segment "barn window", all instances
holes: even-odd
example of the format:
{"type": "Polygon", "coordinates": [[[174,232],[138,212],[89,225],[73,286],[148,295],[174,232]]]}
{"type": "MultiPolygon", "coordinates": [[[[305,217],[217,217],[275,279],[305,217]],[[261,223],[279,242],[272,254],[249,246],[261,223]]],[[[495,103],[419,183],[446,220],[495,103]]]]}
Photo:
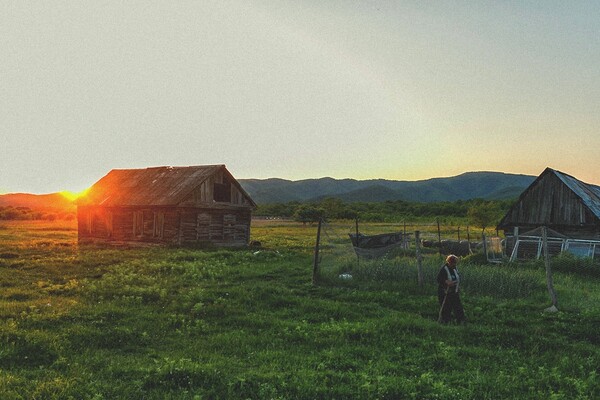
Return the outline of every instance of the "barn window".
{"type": "Polygon", "coordinates": [[[164,212],[154,212],[153,233],[153,237],[157,238],[162,239],[164,234],[164,212]]]}
{"type": "Polygon", "coordinates": [[[223,183],[215,183],[214,186],[214,201],[219,202],[231,202],[231,185],[227,182],[223,183]]]}
{"type": "Polygon", "coordinates": [[[133,232],[134,236],[139,237],[143,236],[143,211],[134,211],[133,216],[133,232]]]}

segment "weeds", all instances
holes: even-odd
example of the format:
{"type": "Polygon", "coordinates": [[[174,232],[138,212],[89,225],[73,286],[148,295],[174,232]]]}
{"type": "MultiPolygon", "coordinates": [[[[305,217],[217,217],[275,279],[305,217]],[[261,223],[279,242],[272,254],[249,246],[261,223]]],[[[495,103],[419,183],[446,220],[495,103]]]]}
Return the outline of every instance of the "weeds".
{"type": "Polygon", "coordinates": [[[557,271],[555,283],[565,311],[550,315],[542,312],[545,299],[543,271],[538,264],[495,267],[466,262],[460,266],[464,287],[463,301],[471,323],[466,326],[439,326],[434,278],[441,264],[437,256],[429,255],[424,258],[425,287],[416,285],[416,264],[402,253],[389,262],[361,262],[358,267],[354,257],[342,258],[340,264],[322,271],[319,287],[311,285],[314,227],[265,225],[253,229],[253,238],[264,244],[261,249],[232,250],[210,249],[109,249],[75,246],[76,230],[68,230],[62,221],[55,232],[50,225],[7,226],[0,247],[0,254],[14,254],[0,259],[0,398],[85,399],[191,399],[270,398],[274,399],[355,398],[383,399],[560,398],[597,399],[600,389],[597,367],[600,362],[596,331],[600,316],[597,304],[600,292],[595,276],[557,271]],[[352,279],[339,279],[341,273],[352,273],[352,279]]]}

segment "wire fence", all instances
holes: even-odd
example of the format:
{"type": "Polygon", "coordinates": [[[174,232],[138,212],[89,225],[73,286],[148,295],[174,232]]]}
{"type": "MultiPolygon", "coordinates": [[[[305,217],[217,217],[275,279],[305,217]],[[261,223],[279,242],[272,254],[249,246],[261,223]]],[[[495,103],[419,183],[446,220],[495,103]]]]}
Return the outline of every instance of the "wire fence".
{"type": "Polygon", "coordinates": [[[489,237],[485,232],[469,230],[465,227],[442,226],[435,221],[429,224],[368,224],[361,226],[351,222],[321,222],[319,245],[315,247],[314,281],[324,285],[342,285],[373,284],[416,293],[431,293],[436,284],[436,276],[447,254],[455,254],[462,258],[460,267],[463,289],[469,293],[508,299],[537,299],[541,304],[560,305],[562,309],[582,311],[600,311],[600,258],[596,252],[600,250],[600,244],[563,239],[559,242],[552,237],[524,237],[518,238],[497,236],[494,231],[489,237]]]}

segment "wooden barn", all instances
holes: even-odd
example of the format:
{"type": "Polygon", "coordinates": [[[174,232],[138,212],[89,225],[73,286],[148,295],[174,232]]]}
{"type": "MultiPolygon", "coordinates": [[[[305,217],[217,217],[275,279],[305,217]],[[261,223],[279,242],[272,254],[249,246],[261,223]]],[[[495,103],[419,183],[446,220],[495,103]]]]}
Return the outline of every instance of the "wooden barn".
{"type": "Polygon", "coordinates": [[[569,175],[547,167],[541,174],[520,196],[516,202],[502,219],[497,228],[504,231],[506,237],[512,237],[516,231],[518,235],[534,230],[539,227],[544,226],[564,237],[576,239],[583,239],[600,240],[600,187],[584,183],[569,175]]]}
{"type": "Polygon", "coordinates": [[[251,212],[257,205],[223,165],[181,167],[157,167],[142,169],[114,169],[92,186],[84,197],[77,200],[78,230],[78,242],[146,243],[183,246],[209,244],[220,246],[243,246],[248,244],[250,235],[251,212]]]}

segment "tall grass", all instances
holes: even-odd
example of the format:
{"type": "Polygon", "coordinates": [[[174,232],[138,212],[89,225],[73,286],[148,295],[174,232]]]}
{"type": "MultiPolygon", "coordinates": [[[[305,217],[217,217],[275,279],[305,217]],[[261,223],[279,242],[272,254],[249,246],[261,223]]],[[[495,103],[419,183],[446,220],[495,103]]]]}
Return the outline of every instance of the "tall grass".
{"type": "MultiPolygon", "coordinates": [[[[543,293],[545,289],[544,276],[539,271],[528,268],[522,268],[516,265],[481,265],[469,263],[464,263],[459,266],[462,290],[474,295],[502,298],[525,298],[543,293]]],[[[399,257],[357,261],[355,257],[340,257],[335,265],[328,263],[321,269],[320,278],[331,285],[350,278],[355,281],[364,283],[371,282],[385,283],[386,286],[414,292],[418,292],[418,271],[417,262],[414,257],[399,257]]],[[[437,285],[436,278],[443,262],[438,255],[424,257],[422,263],[422,270],[425,286],[422,290],[429,290],[437,285]]]]}
{"type": "MultiPolygon", "coordinates": [[[[444,326],[438,325],[434,278],[441,261],[432,256],[425,259],[426,286],[416,286],[416,265],[401,256],[389,263],[363,262],[356,268],[356,258],[350,256],[323,274],[319,285],[311,285],[312,263],[311,227],[289,225],[263,225],[253,229],[253,239],[260,238],[264,248],[235,250],[153,249],[108,249],[76,246],[76,230],[40,230],[38,225],[8,227],[0,244],[0,399],[374,399],[474,399],[519,398],[592,399],[600,397],[598,313],[570,308],[556,314],[543,314],[543,270],[534,265],[496,267],[461,264],[465,296],[463,300],[471,323],[466,326],[444,326]],[[353,279],[339,279],[344,271],[353,274],[353,279]],[[516,285],[508,282],[515,275],[516,285]]],[[[554,276],[560,299],[571,294],[579,284],[592,297],[600,292],[593,277],[560,272],[554,276]]]]}

